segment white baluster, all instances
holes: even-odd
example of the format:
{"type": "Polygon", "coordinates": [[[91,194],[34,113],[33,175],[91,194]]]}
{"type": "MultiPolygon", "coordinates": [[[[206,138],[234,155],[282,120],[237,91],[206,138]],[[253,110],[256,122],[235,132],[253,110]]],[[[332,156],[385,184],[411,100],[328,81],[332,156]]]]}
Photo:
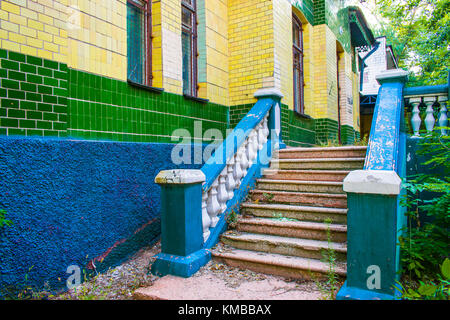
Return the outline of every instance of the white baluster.
{"type": "Polygon", "coordinates": [[[217,179],[212,185],[210,189],[208,194],[207,207],[207,211],[211,219],[211,227],[215,227],[216,225],[219,220],[217,217],[218,213],[219,215],[220,208],[219,201],[218,203],[217,196],[218,192],[217,191],[218,183],[217,179]]]}
{"type": "Polygon", "coordinates": [[[234,157],[232,157],[228,163],[227,166],[227,172],[228,172],[226,180],[226,188],[228,192],[228,199],[230,200],[232,199],[234,195],[234,191],[236,184],[234,177],[233,170],[234,172],[234,157]]]}
{"type": "Polygon", "coordinates": [[[419,106],[421,102],[421,98],[411,98],[409,103],[413,106],[412,113],[411,124],[414,134],[414,136],[418,137],[421,124],[422,121],[420,117],[420,111],[419,106]]]}
{"type": "Polygon", "coordinates": [[[258,150],[262,150],[263,147],[265,142],[264,139],[265,138],[264,135],[263,125],[263,121],[262,121],[258,124],[257,128],[258,144],[258,150]]]}
{"type": "Polygon", "coordinates": [[[248,139],[247,154],[250,167],[254,162],[255,157],[256,159],[257,145],[257,141],[255,142],[257,139],[255,130],[252,130],[252,131],[249,135],[248,139]]]}
{"type": "Polygon", "coordinates": [[[447,110],[448,112],[446,105],[447,105],[448,97],[444,96],[440,96],[438,101],[439,101],[441,107],[440,110],[439,125],[441,128],[441,135],[446,136],[447,134],[447,129],[444,128],[449,126],[448,121],[447,110]]]}
{"type": "Polygon", "coordinates": [[[207,202],[208,194],[205,192],[203,192],[202,195],[202,218],[203,234],[204,242],[206,242],[210,235],[210,231],[209,229],[211,224],[211,220],[208,214],[207,209],[207,202]]]}
{"type": "Polygon", "coordinates": [[[234,187],[238,188],[239,187],[241,182],[241,178],[243,177],[243,172],[241,166],[241,154],[238,152],[237,152],[234,157],[235,157],[235,164],[233,170],[234,179],[236,183],[236,186],[234,187]]]}
{"type": "Polygon", "coordinates": [[[426,117],[424,121],[428,133],[431,133],[434,127],[436,121],[433,114],[434,112],[433,107],[432,107],[437,98],[434,97],[426,97],[424,98],[424,102],[427,106],[426,113],[426,117]]]}
{"type": "Polygon", "coordinates": [[[258,150],[258,136],[257,131],[255,128],[252,132],[253,138],[252,143],[253,141],[253,162],[256,159],[258,150]]]}
{"type": "Polygon", "coordinates": [[[226,207],[226,203],[228,200],[228,192],[226,188],[227,167],[225,165],[225,167],[222,171],[219,177],[218,199],[218,200],[220,207],[220,211],[221,213],[225,211],[226,207]]]}
{"type": "Polygon", "coordinates": [[[246,150],[248,143],[248,141],[245,141],[238,151],[238,152],[240,155],[240,160],[242,172],[242,177],[245,177],[247,173],[247,170],[249,166],[249,163],[247,157],[246,150]]]}
{"type": "Polygon", "coordinates": [[[265,144],[268,140],[269,135],[270,131],[269,133],[268,122],[268,117],[269,115],[267,114],[264,119],[263,122],[263,131],[265,139],[264,138],[264,142],[265,144]]]}

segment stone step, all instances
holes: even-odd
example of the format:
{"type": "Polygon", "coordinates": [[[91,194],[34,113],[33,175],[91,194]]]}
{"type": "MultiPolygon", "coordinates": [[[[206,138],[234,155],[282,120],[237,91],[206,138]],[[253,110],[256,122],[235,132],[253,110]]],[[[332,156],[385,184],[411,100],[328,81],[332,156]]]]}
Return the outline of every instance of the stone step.
{"type": "Polygon", "coordinates": [[[310,206],[332,208],[347,208],[347,198],[346,194],[309,193],[294,192],[262,190],[257,189],[250,191],[249,196],[252,201],[259,203],[275,203],[292,204],[306,206],[310,206]]]}
{"type": "MultiPolygon", "coordinates": [[[[245,250],[234,249],[227,252],[220,252],[216,250],[212,250],[213,259],[219,262],[225,263],[233,267],[252,270],[257,272],[281,276],[288,278],[313,280],[325,278],[330,268],[327,263],[317,260],[291,256],[287,256],[276,254],[272,254],[260,252],[256,252],[245,250]]],[[[346,277],[346,267],[345,263],[337,263],[335,267],[335,273],[342,277],[346,277]]]]}
{"type": "Polygon", "coordinates": [[[347,146],[345,147],[334,147],[302,148],[303,147],[295,148],[288,148],[279,150],[278,155],[280,159],[299,159],[322,158],[364,158],[366,154],[367,148],[366,146],[347,146]]]}
{"type": "Polygon", "coordinates": [[[307,169],[313,169],[317,170],[324,169],[337,170],[335,169],[350,170],[354,170],[363,168],[364,164],[365,158],[313,158],[309,159],[275,159],[271,161],[270,169],[302,170],[307,169]]]}
{"type": "Polygon", "coordinates": [[[236,230],[243,232],[274,235],[306,239],[326,241],[328,240],[328,233],[332,242],[347,242],[347,226],[345,225],[320,223],[314,222],[296,221],[283,219],[271,218],[245,218],[241,217],[238,221],[236,230]]]}
{"type": "Polygon", "coordinates": [[[256,187],[258,189],[266,190],[283,191],[304,192],[327,193],[344,193],[343,188],[343,182],[315,181],[288,180],[258,179],[256,187]]]}
{"type": "Polygon", "coordinates": [[[342,182],[346,176],[350,173],[350,170],[289,170],[271,169],[267,169],[263,171],[264,179],[269,180],[293,180],[316,181],[342,182]]]}
{"type": "Polygon", "coordinates": [[[263,234],[244,233],[233,231],[227,231],[221,236],[221,240],[224,244],[238,249],[271,253],[292,256],[321,260],[326,259],[327,253],[331,250],[335,251],[335,256],[338,261],[346,261],[346,251],[347,253],[346,243],[340,243],[315,240],[294,238],[263,234]]]}
{"type": "Polygon", "coordinates": [[[328,219],[330,219],[332,223],[341,224],[347,224],[347,209],[314,207],[310,206],[301,206],[277,204],[261,204],[243,203],[241,207],[241,213],[244,215],[266,218],[285,218],[294,219],[302,221],[319,222],[324,222],[328,219]]]}

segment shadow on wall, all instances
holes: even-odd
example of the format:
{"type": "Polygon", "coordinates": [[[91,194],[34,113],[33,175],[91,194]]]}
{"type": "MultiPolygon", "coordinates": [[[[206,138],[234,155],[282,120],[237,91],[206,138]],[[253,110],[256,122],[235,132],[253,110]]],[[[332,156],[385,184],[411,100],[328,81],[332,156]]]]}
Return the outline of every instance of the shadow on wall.
{"type": "Polygon", "coordinates": [[[27,278],[26,284],[39,290],[45,285],[53,292],[65,289],[68,277],[67,268],[72,265],[79,266],[81,270],[95,270],[101,272],[119,264],[143,247],[153,245],[160,237],[160,187],[153,182],[160,170],[180,168],[198,169],[202,164],[174,165],[171,160],[173,144],[101,142],[15,137],[0,137],[0,209],[6,209],[8,219],[13,221],[13,226],[0,229],[0,298],[7,298],[8,293],[16,294],[27,278]]]}

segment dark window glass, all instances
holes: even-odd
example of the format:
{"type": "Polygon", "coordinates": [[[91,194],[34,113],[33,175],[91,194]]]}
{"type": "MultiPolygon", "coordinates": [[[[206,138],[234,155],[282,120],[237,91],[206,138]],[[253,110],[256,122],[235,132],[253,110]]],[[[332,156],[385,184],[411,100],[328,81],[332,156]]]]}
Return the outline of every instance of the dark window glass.
{"type": "Polygon", "coordinates": [[[196,9],[196,0],[182,0],[182,60],[183,64],[182,68],[183,74],[183,94],[197,97],[197,42],[196,9]]]}
{"type": "Polygon", "coordinates": [[[303,34],[302,25],[300,21],[297,17],[293,16],[293,74],[294,96],[294,110],[299,113],[304,114],[304,80],[303,57],[304,57],[303,50],[303,34]]]}
{"type": "Polygon", "coordinates": [[[151,22],[150,5],[147,1],[141,0],[128,0],[127,5],[127,55],[128,59],[127,64],[127,76],[129,80],[140,84],[151,85],[151,39],[150,35],[151,29],[151,22]]]}

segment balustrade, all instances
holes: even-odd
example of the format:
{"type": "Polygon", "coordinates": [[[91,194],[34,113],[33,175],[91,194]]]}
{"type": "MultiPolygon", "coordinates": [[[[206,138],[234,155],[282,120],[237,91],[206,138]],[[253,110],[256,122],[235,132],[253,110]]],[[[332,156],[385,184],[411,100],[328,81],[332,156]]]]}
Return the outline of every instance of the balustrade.
{"type": "Polygon", "coordinates": [[[425,94],[405,97],[406,103],[410,105],[411,109],[411,116],[410,121],[413,137],[420,137],[425,130],[427,135],[431,134],[436,127],[440,128],[441,135],[447,135],[448,133],[446,127],[448,127],[448,111],[447,107],[448,95],[445,93],[439,93],[435,95],[429,95],[425,94]]]}

